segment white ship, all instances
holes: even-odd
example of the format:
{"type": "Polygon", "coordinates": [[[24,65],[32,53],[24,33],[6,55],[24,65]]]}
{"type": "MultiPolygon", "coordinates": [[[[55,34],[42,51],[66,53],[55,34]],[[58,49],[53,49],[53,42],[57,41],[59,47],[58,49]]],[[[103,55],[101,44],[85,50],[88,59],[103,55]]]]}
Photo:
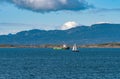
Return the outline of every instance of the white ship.
{"type": "Polygon", "coordinates": [[[74,44],[72,50],[74,52],[79,52],[79,50],[77,48],[76,44],[74,44]]]}
{"type": "Polygon", "coordinates": [[[64,43],[62,48],[66,50],[71,49],[65,44],[64,43]]]}

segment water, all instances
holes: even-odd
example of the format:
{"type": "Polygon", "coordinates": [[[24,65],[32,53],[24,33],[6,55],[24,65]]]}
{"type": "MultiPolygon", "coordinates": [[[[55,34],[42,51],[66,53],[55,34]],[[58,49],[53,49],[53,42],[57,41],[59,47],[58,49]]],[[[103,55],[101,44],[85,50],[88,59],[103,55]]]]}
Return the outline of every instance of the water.
{"type": "Polygon", "coordinates": [[[62,50],[44,49],[35,49],[27,48],[23,49],[17,48],[1,48],[0,51],[0,79],[120,79],[120,49],[89,49],[83,48],[85,49],[80,49],[80,52],[78,53],[71,52],[70,50],[62,50]]]}

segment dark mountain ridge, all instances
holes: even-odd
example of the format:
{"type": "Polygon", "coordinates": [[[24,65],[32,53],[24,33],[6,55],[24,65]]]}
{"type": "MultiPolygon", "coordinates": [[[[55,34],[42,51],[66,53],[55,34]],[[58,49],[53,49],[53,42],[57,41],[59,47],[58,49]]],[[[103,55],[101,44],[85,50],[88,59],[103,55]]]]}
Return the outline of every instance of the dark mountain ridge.
{"type": "Polygon", "coordinates": [[[36,29],[27,31],[22,31],[15,34],[3,35],[0,36],[0,44],[10,44],[27,45],[32,45],[36,44],[34,45],[43,44],[61,44],[65,43],[69,44],[73,44],[75,43],[83,45],[84,44],[94,44],[107,43],[116,42],[120,42],[120,24],[110,24],[104,23],[106,24],[95,24],[91,26],[80,26],[66,30],[48,30],[50,31],[40,30],[36,29]]]}

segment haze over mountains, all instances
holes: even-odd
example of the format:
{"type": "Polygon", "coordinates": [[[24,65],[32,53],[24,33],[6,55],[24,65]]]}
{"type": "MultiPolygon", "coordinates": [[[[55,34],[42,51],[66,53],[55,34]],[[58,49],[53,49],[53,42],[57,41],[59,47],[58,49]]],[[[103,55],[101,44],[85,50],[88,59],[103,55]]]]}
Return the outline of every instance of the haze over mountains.
{"type": "Polygon", "coordinates": [[[13,44],[26,45],[31,45],[36,44],[34,45],[43,44],[61,44],[65,43],[69,44],[73,44],[75,43],[83,45],[84,44],[94,44],[107,43],[116,42],[120,42],[120,24],[112,24],[104,23],[102,24],[95,24],[91,26],[80,26],[66,30],[50,30],[48,31],[35,29],[27,31],[22,31],[15,34],[4,35],[0,35],[0,44],[11,44],[15,45],[13,44]]]}

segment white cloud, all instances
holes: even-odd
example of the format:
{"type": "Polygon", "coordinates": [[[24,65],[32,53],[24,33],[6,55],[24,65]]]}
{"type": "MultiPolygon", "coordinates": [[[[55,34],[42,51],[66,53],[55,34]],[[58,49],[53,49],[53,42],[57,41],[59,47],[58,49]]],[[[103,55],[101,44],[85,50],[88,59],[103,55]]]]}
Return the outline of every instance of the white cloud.
{"type": "Polygon", "coordinates": [[[65,30],[76,27],[77,25],[78,27],[78,23],[74,22],[75,21],[71,21],[64,23],[62,27],[61,25],[61,30],[65,30]]]}
{"type": "Polygon", "coordinates": [[[75,11],[84,10],[89,8],[92,6],[88,5],[88,3],[84,0],[3,0],[3,1],[11,3],[15,5],[20,8],[30,10],[37,12],[43,12],[41,13],[53,11],[66,10],[70,10],[75,11]]]}
{"type": "Polygon", "coordinates": [[[98,22],[95,24],[101,24],[110,23],[112,22],[98,22]]]}

